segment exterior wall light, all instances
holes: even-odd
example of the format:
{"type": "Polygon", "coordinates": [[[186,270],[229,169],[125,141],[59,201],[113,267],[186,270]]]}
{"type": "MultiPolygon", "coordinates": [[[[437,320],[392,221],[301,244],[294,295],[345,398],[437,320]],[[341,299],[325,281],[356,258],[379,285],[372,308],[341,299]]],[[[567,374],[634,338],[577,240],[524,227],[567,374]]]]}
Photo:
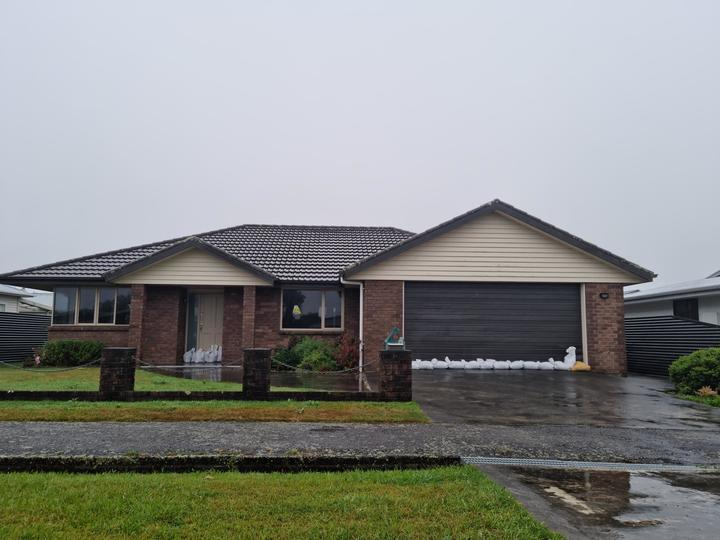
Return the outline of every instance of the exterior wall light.
{"type": "Polygon", "coordinates": [[[599,294],[599,297],[604,300],[607,300],[609,297],[609,293],[605,292],[603,292],[599,294]]]}

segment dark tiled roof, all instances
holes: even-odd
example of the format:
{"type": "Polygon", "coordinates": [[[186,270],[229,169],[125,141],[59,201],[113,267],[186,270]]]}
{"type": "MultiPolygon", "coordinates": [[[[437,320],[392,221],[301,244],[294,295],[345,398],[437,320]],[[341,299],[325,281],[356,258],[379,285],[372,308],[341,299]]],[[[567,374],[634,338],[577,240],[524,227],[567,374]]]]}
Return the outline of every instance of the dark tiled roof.
{"type": "MultiPolygon", "coordinates": [[[[236,227],[195,235],[205,242],[276,277],[279,281],[300,282],[336,282],[344,268],[414,235],[410,232],[390,227],[298,226],[274,225],[242,225],[236,227]]],[[[71,279],[80,280],[102,279],[105,274],[158,252],[186,239],[177,238],[171,240],[113,251],[31,268],[0,276],[7,281],[38,280],[46,281],[71,279]]]]}

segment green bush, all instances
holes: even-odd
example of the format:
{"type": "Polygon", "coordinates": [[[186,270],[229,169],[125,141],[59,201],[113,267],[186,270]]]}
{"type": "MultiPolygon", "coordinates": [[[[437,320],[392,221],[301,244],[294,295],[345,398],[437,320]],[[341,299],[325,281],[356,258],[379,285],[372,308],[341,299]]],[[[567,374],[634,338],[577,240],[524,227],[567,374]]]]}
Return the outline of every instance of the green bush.
{"type": "Polygon", "coordinates": [[[720,348],[709,348],[696,351],[688,355],[681,357],[672,363],[669,369],[670,378],[679,393],[686,394],[692,394],[700,388],[706,386],[716,389],[720,386],[720,348]]]}
{"type": "Polygon", "coordinates": [[[96,341],[65,340],[55,340],[47,343],[40,351],[41,361],[41,365],[52,366],[76,366],[100,359],[104,346],[103,342],[96,341]]]}
{"type": "MultiPolygon", "coordinates": [[[[272,359],[287,365],[304,369],[318,371],[326,371],[337,370],[338,366],[335,359],[336,352],[336,347],[329,343],[307,336],[297,340],[297,338],[291,340],[288,347],[280,347],[276,349],[272,359]]],[[[284,369],[290,369],[277,363],[275,368],[284,369]]]]}

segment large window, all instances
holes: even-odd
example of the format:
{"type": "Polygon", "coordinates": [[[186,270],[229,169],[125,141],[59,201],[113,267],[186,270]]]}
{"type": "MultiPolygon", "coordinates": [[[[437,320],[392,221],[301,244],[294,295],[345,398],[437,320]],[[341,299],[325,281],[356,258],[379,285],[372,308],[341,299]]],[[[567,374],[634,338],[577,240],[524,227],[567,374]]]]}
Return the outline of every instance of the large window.
{"type": "Polygon", "coordinates": [[[131,289],[127,287],[58,287],[54,291],[53,325],[72,324],[96,325],[129,324],[131,289]]]}
{"type": "Polygon", "coordinates": [[[695,320],[699,320],[698,298],[689,298],[687,299],[673,300],[673,313],[675,316],[695,320]]]}
{"type": "Polygon", "coordinates": [[[336,290],[291,289],[282,289],[282,329],[295,330],[323,330],[342,329],[342,301],[341,292],[336,290]]]}

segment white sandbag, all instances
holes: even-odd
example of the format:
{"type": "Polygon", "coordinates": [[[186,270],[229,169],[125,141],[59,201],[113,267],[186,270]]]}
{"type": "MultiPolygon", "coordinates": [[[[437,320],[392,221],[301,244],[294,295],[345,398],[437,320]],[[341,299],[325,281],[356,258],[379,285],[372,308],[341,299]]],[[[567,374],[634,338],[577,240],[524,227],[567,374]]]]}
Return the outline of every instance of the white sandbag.
{"type": "Polygon", "coordinates": [[[472,370],[479,369],[479,362],[476,360],[471,360],[465,363],[465,369],[472,370]]]}
{"type": "Polygon", "coordinates": [[[420,364],[421,360],[419,359],[415,359],[417,360],[412,360],[411,365],[411,369],[415,370],[420,369],[420,364]]]}
{"type": "Polygon", "coordinates": [[[184,363],[191,363],[195,350],[196,349],[192,348],[191,349],[184,353],[183,355],[183,359],[184,363]]]}
{"type": "Polygon", "coordinates": [[[511,361],[510,364],[510,369],[515,370],[519,369],[523,369],[524,365],[524,361],[520,360],[516,360],[518,361],[511,361]]]}
{"type": "Polygon", "coordinates": [[[571,346],[566,349],[566,353],[567,353],[564,358],[564,362],[567,363],[571,362],[573,363],[573,365],[576,360],[576,347],[572,346],[571,346]]]}
{"type": "Polygon", "coordinates": [[[428,360],[427,361],[421,360],[420,361],[419,369],[427,370],[431,370],[433,369],[433,365],[432,361],[428,360]]]}
{"type": "Polygon", "coordinates": [[[449,367],[448,362],[446,361],[440,361],[434,358],[433,360],[432,358],[432,365],[433,369],[448,369],[449,367]]]}
{"type": "Polygon", "coordinates": [[[494,369],[497,370],[505,370],[510,369],[510,361],[496,361],[494,364],[494,369]]]}
{"type": "Polygon", "coordinates": [[[539,369],[544,370],[552,370],[555,368],[553,367],[554,361],[551,357],[548,361],[539,363],[540,366],[539,369]]]}
{"type": "Polygon", "coordinates": [[[449,359],[445,361],[448,363],[448,367],[451,369],[464,369],[464,360],[454,361],[449,359]]]}
{"type": "Polygon", "coordinates": [[[573,361],[572,365],[571,365],[564,362],[555,362],[553,365],[553,369],[556,370],[560,370],[569,371],[574,363],[573,361]]]}
{"type": "Polygon", "coordinates": [[[487,359],[483,361],[482,362],[480,368],[486,370],[490,370],[494,369],[494,365],[496,361],[497,360],[491,359],[487,359]]]}
{"type": "Polygon", "coordinates": [[[529,369],[536,370],[540,369],[540,362],[536,361],[524,361],[524,369],[529,369]]]}

